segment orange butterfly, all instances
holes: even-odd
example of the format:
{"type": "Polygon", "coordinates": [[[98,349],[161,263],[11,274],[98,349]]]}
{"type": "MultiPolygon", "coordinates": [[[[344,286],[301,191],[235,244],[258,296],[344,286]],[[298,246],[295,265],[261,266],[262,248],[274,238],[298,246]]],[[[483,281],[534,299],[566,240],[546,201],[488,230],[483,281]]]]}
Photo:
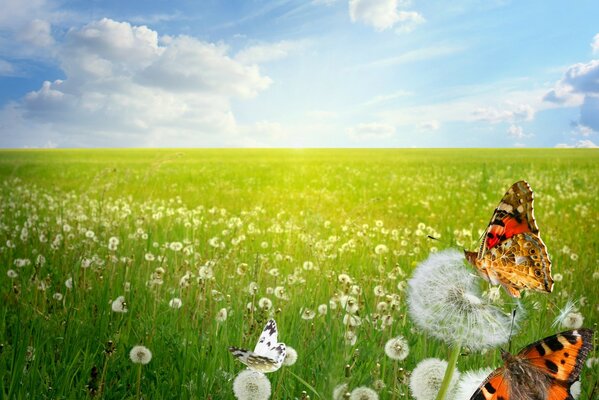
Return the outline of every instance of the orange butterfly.
{"type": "Polygon", "coordinates": [[[546,247],[539,235],[539,229],[533,216],[533,193],[527,181],[520,181],[513,184],[504,196],[496,209],[484,234],[482,242],[478,252],[465,251],[466,259],[477,269],[481,276],[493,284],[501,284],[512,297],[520,297],[520,291],[524,289],[545,292],[551,292],[553,287],[553,280],[551,276],[551,264],[546,247]]]}
{"type": "Polygon", "coordinates": [[[592,348],[593,330],[583,329],[567,331],[551,336],[527,346],[514,356],[502,350],[503,366],[492,372],[472,396],[470,400],[573,400],[570,390],[571,385],[578,379],[581,369],[588,354],[592,348]]]}

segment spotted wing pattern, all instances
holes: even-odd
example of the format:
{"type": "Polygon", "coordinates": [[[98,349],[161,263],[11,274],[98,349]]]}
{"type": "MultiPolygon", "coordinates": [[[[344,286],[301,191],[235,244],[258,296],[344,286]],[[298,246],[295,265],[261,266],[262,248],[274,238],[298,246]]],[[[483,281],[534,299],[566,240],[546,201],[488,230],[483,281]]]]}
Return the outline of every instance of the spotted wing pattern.
{"type": "Polygon", "coordinates": [[[501,284],[510,296],[519,298],[521,290],[526,289],[543,292],[551,292],[553,287],[553,280],[551,276],[551,262],[545,245],[541,239],[533,212],[533,194],[532,190],[526,181],[520,181],[513,184],[507,192],[496,209],[486,231],[478,252],[465,251],[466,259],[477,269],[481,276],[493,284],[501,284]]]}
{"type": "Polygon", "coordinates": [[[275,320],[271,319],[267,323],[253,352],[252,351],[235,347],[230,347],[229,350],[239,361],[246,365],[251,369],[264,373],[273,372],[280,368],[286,356],[286,347],[284,343],[277,343],[278,335],[277,326],[275,320]]]}
{"type": "Polygon", "coordinates": [[[579,378],[580,372],[585,360],[592,348],[593,330],[583,328],[564,332],[551,336],[529,345],[522,350],[514,357],[508,353],[503,353],[504,366],[497,369],[482,383],[469,400],[574,400],[570,392],[570,387],[579,378]]]}

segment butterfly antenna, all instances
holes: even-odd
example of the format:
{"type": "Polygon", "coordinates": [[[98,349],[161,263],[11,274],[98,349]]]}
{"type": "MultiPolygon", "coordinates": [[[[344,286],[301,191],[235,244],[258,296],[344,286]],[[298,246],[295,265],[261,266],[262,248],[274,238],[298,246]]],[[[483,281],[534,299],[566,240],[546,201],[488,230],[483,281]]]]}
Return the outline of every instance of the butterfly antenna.
{"type": "Polygon", "coordinates": [[[509,336],[508,343],[508,352],[511,353],[511,341],[515,319],[517,309],[515,308],[512,312],[512,319],[511,323],[509,336]]]}

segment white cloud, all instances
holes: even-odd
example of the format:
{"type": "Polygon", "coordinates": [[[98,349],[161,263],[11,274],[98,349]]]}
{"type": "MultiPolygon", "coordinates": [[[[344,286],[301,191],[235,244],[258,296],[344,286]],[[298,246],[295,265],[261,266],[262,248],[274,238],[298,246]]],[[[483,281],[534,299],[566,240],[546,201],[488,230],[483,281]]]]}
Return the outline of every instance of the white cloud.
{"type": "Polygon", "coordinates": [[[599,146],[598,146],[590,140],[580,140],[578,141],[572,145],[563,143],[560,143],[555,146],[557,148],[598,148],[599,146]]]}
{"type": "MultiPolygon", "coordinates": [[[[32,123],[37,123],[40,143],[51,140],[61,146],[205,146],[232,145],[243,133],[237,124],[231,108],[231,101],[253,97],[270,86],[271,80],[260,73],[258,66],[243,64],[228,55],[228,46],[206,42],[187,36],[158,38],[158,33],[144,26],[132,26],[128,23],[103,19],[69,31],[58,51],[60,64],[67,79],[44,83],[40,89],[29,93],[19,102],[10,104],[1,113],[13,126],[3,125],[0,129],[21,131],[24,136],[19,144],[19,137],[11,136],[12,145],[35,144],[28,142],[32,123]]],[[[258,128],[272,132],[277,131],[271,126],[262,125],[258,128]]]]}
{"type": "Polygon", "coordinates": [[[414,29],[418,25],[426,21],[420,13],[413,11],[400,11],[398,8],[401,2],[397,0],[349,0],[349,9],[350,17],[352,22],[360,22],[373,27],[378,31],[382,31],[393,27],[398,24],[396,31],[401,32],[408,32],[414,29]]]}
{"type": "Polygon", "coordinates": [[[473,119],[495,124],[503,122],[530,121],[534,118],[534,109],[528,104],[515,104],[507,101],[502,108],[490,107],[483,107],[475,109],[472,113],[473,119]]]}
{"type": "Polygon", "coordinates": [[[395,127],[391,125],[380,123],[362,123],[348,129],[348,135],[351,140],[360,142],[382,140],[391,138],[395,132],[395,127]]]}
{"type": "Polygon", "coordinates": [[[20,28],[17,33],[17,39],[21,42],[29,44],[38,47],[47,47],[54,44],[54,40],[51,34],[51,24],[47,21],[39,19],[33,19],[20,28]]]}
{"type": "Polygon", "coordinates": [[[419,126],[422,130],[435,131],[439,130],[440,126],[440,124],[439,122],[435,120],[430,120],[432,121],[425,121],[421,123],[420,124],[419,126]]]}
{"type": "Polygon", "coordinates": [[[594,36],[593,41],[591,44],[592,49],[594,53],[599,53],[599,33],[594,36]]]}
{"type": "Polygon", "coordinates": [[[16,72],[15,68],[13,64],[7,61],[0,59],[0,76],[13,76],[16,72]]]}
{"type": "Polygon", "coordinates": [[[517,139],[521,139],[526,138],[533,136],[532,134],[526,134],[521,126],[513,124],[512,123],[509,127],[507,132],[509,137],[517,139]]]}
{"type": "Polygon", "coordinates": [[[308,44],[304,41],[282,41],[275,43],[267,43],[255,45],[241,50],[235,56],[235,60],[245,64],[256,64],[274,61],[287,57],[292,52],[299,51],[308,44]]]}
{"type": "Polygon", "coordinates": [[[592,60],[586,63],[578,63],[569,67],[560,81],[555,84],[554,88],[545,95],[544,100],[548,102],[570,107],[575,106],[580,106],[580,118],[579,123],[592,129],[599,133],[599,60],[592,60]]]}

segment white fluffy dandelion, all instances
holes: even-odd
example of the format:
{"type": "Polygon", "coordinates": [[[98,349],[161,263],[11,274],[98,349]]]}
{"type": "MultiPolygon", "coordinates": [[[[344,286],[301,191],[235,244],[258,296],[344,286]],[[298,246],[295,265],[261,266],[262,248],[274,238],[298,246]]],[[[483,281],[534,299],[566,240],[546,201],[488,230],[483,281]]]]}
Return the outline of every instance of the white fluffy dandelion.
{"type": "Polygon", "coordinates": [[[127,313],[128,309],[127,310],[127,305],[124,296],[118,296],[112,303],[111,307],[113,312],[120,313],[127,313]]]}
{"type": "Polygon", "coordinates": [[[368,387],[359,387],[354,389],[351,393],[349,399],[352,400],[378,400],[379,398],[377,392],[372,389],[368,387]]]}
{"type": "Polygon", "coordinates": [[[140,364],[144,365],[149,363],[152,358],[152,354],[150,350],[146,347],[142,345],[137,345],[132,348],[129,354],[130,358],[133,363],[140,364]]]}
{"type": "Polygon", "coordinates": [[[221,308],[215,317],[216,321],[218,322],[222,322],[226,321],[227,317],[228,317],[228,313],[226,308],[221,308]]]}
{"type": "Polygon", "coordinates": [[[482,383],[489,375],[493,370],[492,368],[483,368],[478,370],[472,371],[468,371],[462,374],[460,379],[457,385],[456,390],[454,397],[454,400],[470,400],[474,393],[482,383]]]}
{"type": "MultiPolygon", "coordinates": [[[[429,358],[421,361],[413,371],[410,377],[409,387],[412,394],[417,400],[434,400],[439,392],[444,377],[445,371],[448,365],[446,361],[434,358],[429,358]]],[[[449,392],[451,393],[459,378],[459,373],[455,371],[449,387],[449,392]]]]}
{"type": "Polygon", "coordinates": [[[409,346],[407,340],[402,336],[398,336],[391,339],[386,342],[385,347],[385,352],[387,356],[393,360],[404,360],[408,356],[409,352],[409,346]]]}
{"type": "Polygon", "coordinates": [[[182,300],[179,298],[172,298],[169,302],[169,306],[174,309],[178,309],[182,307],[182,300]]]}
{"type": "Polygon", "coordinates": [[[262,373],[248,369],[240,372],[236,377],[233,383],[233,390],[235,397],[239,400],[265,400],[269,398],[271,394],[271,384],[267,377],[262,373]]]}
{"type": "MultiPolygon", "coordinates": [[[[512,324],[512,317],[479,296],[478,277],[468,271],[464,265],[464,255],[454,250],[449,250],[433,254],[418,266],[408,284],[408,294],[409,314],[417,326],[436,338],[452,344],[460,344],[474,350],[480,350],[497,346],[508,341],[512,324]]],[[[521,318],[523,313],[519,312],[516,316],[521,318]]],[[[516,320],[514,326],[514,332],[518,325],[516,320]]]]}
{"type": "Polygon", "coordinates": [[[285,358],[283,362],[283,365],[287,366],[291,366],[295,364],[297,360],[298,356],[297,352],[294,348],[290,346],[286,346],[286,354],[285,358]]]}
{"type": "Polygon", "coordinates": [[[341,400],[345,399],[345,394],[350,392],[349,391],[349,387],[347,383],[343,383],[336,386],[333,391],[333,400],[341,400]]]}

